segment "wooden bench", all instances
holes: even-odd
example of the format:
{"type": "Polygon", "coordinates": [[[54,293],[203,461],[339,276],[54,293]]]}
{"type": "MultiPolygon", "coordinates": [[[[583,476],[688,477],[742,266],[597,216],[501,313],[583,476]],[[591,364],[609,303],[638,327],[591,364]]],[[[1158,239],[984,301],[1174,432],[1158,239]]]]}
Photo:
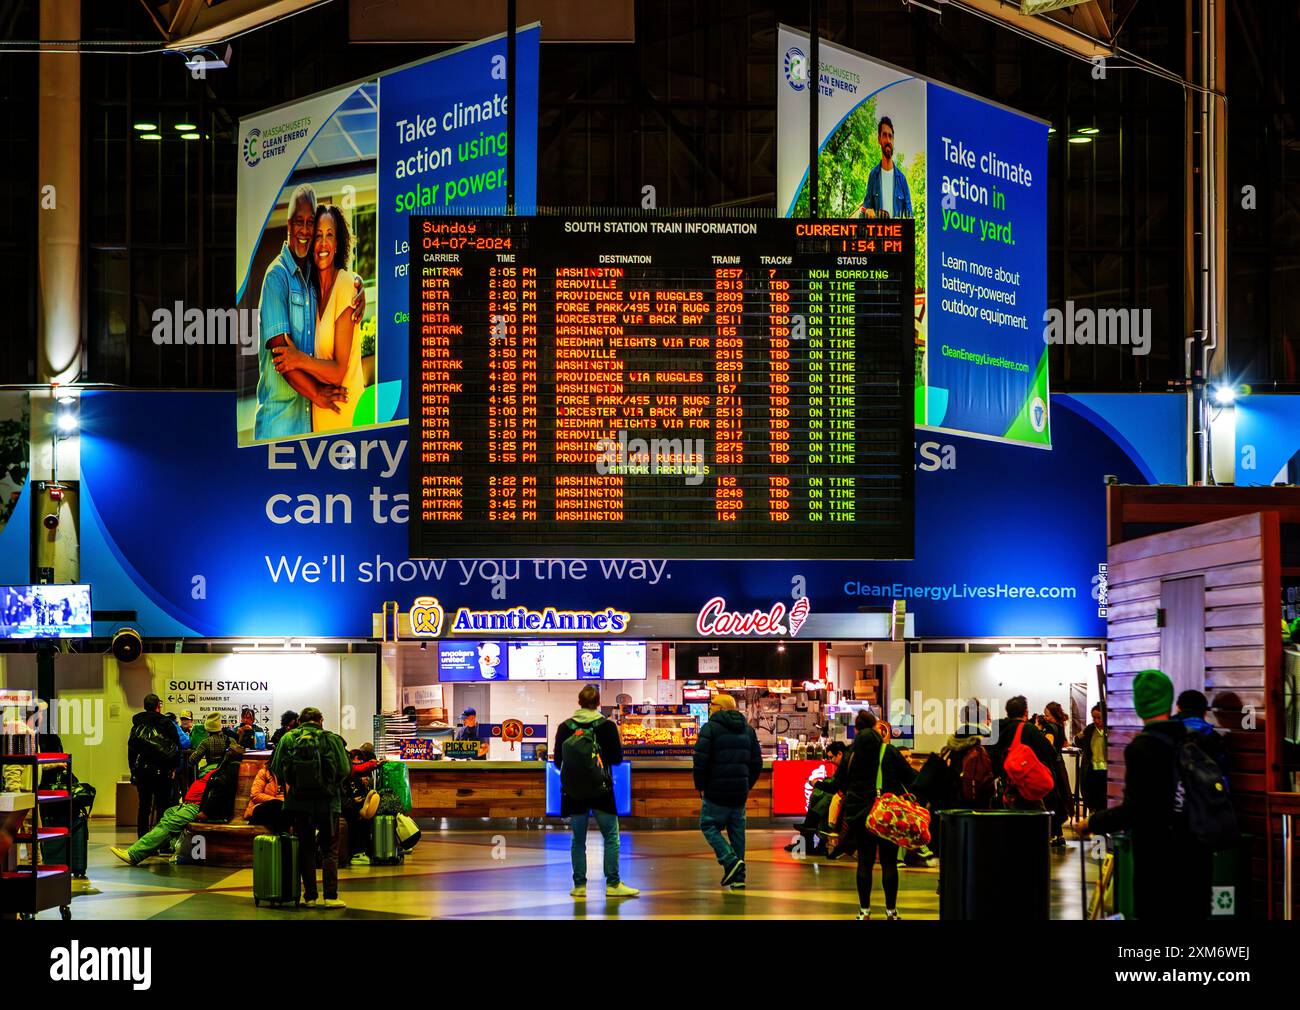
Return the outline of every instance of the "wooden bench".
{"type": "MultiPolygon", "coordinates": [[[[234,807],[234,816],[229,822],[213,823],[194,821],[182,833],[176,848],[177,863],[232,868],[250,868],[253,864],[253,839],[259,835],[271,833],[267,828],[249,823],[243,815],[251,796],[253,783],[258,772],[270,758],[270,753],[257,752],[245,755],[241,763],[234,807]],[[203,859],[193,858],[196,837],[203,837],[203,859]]],[[[340,817],[337,827],[340,838],[340,867],[349,863],[343,856],[348,849],[346,822],[340,817]]]]}
{"type": "Polygon", "coordinates": [[[253,839],[258,835],[270,832],[264,827],[248,823],[242,816],[250,798],[254,780],[258,772],[270,758],[268,753],[251,753],[245,755],[241,763],[234,806],[234,816],[229,822],[221,823],[193,822],[182,833],[176,849],[177,863],[237,868],[247,868],[253,866],[253,839]],[[204,854],[202,859],[192,857],[196,847],[195,841],[200,835],[204,841],[197,849],[204,854]]]}

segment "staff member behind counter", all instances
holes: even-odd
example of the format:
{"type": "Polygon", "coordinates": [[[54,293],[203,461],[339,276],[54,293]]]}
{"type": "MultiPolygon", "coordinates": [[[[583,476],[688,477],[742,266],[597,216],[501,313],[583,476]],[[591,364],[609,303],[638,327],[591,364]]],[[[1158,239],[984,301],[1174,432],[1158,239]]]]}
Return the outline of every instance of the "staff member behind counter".
{"type": "Polygon", "coordinates": [[[455,732],[454,737],[455,741],[479,741],[479,756],[485,756],[488,750],[488,744],[486,740],[482,740],[477,722],[477,713],[473,707],[467,707],[462,713],[461,719],[462,723],[455,732]]]}

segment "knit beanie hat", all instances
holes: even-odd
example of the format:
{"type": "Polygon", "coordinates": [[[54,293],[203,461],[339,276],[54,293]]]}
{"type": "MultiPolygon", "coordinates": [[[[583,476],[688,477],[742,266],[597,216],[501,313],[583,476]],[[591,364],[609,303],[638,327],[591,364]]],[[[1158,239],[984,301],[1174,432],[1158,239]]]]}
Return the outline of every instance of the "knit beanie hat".
{"type": "Polygon", "coordinates": [[[216,734],[222,731],[222,719],[220,713],[212,713],[205,718],[204,723],[205,730],[210,734],[216,734]]]}
{"type": "Polygon", "coordinates": [[[1172,706],[1174,695],[1173,684],[1169,677],[1159,670],[1150,669],[1139,672],[1133,682],[1134,709],[1139,718],[1145,720],[1161,715],[1169,715],[1172,706]]]}

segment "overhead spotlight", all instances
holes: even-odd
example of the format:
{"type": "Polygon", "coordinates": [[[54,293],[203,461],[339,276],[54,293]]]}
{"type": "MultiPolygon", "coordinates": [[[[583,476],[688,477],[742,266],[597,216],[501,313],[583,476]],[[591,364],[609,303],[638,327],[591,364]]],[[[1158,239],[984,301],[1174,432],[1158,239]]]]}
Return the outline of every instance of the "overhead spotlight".
{"type": "Polygon", "coordinates": [[[1212,397],[1214,403],[1220,406],[1228,406],[1235,403],[1237,396],[1237,392],[1235,387],[1230,385],[1218,385],[1212,388],[1212,397]]]}
{"type": "Polygon", "coordinates": [[[1093,136],[1099,134],[1100,130],[1094,126],[1090,126],[1088,127],[1082,127],[1078,129],[1078,133],[1085,136],[1093,136]]]}
{"type": "Polygon", "coordinates": [[[156,131],[158,128],[158,124],[150,122],[143,121],[133,124],[133,128],[138,132],[145,133],[150,133],[156,131]]]}
{"type": "Polygon", "coordinates": [[[1078,145],[1084,145],[1092,143],[1092,136],[1073,135],[1068,138],[1068,143],[1078,145]]]}

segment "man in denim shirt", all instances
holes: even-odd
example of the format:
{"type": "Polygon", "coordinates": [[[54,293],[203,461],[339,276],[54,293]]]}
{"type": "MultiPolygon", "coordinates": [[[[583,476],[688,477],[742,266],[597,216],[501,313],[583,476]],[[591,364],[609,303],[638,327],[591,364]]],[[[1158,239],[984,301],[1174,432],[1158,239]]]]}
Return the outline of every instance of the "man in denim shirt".
{"type": "Polygon", "coordinates": [[[880,118],[878,126],[878,141],[881,152],[881,160],[870,172],[867,187],[858,216],[869,218],[913,218],[913,210],[910,192],[906,178],[894,161],[894,132],[892,120],[887,116],[880,118]]]}
{"type": "MultiPolygon", "coordinates": [[[[304,184],[295,189],[288,202],[287,241],[264,275],[259,306],[260,327],[259,372],[254,437],[261,442],[311,434],[311,403],[339,411],[338,403],[347,397],[341,387],[322,383],[299,369],[281,374],[275,370],[270,343],[282,344],[285,337],[304,353],[313,355],[317,308],[317,299],[311,263],[317,201],[314,189],[304,184]]],[[[364,295],[358,293],[364,312],[364,295]]]]}

